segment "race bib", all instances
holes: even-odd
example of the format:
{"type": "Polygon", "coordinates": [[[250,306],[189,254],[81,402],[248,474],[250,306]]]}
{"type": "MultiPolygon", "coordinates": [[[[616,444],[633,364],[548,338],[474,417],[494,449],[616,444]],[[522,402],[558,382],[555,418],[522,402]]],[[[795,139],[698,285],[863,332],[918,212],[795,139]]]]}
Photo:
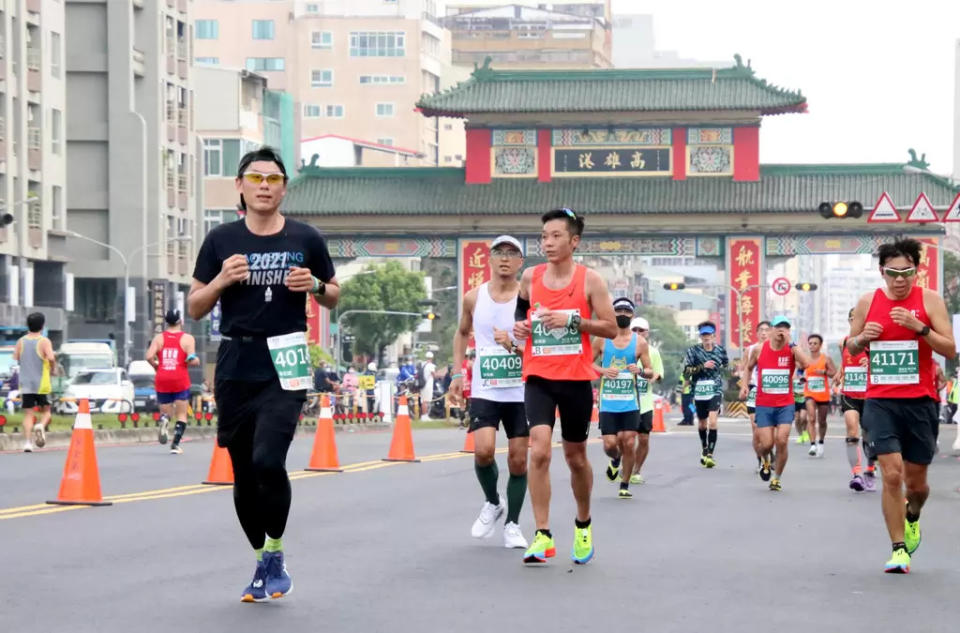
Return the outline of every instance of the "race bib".
{"type": "Polygon", "coordinates": [[[761,371],[761,387],[765,394],[774,395],[785,395],[791,393],[791,371],[788,369],[765,369],[761,371]]]}
{"type": "Polygon", "coordinates": [[[697,381],[695,385],[694,396],[695,400],[710,400],[714,398],[716,394],[716,382],[711,379],[697,381]]]}
{"type": "MultiPolygon", "coordinates": [[[[575,327],[567,327],[552,329],[548,329],[537,315],[532,315],[531,320],[532,330],[531,339],[533,356],[558,356],[567,355],[576,356],[582,354],[582,335],[575,327]]],[[[562,313],[579,315],[579,309],[570,310],[556,310],[562,313]]]]}
{"type": "Polygon", "coordinates": [[[751,387],[748,393],[746,404],[749,408],[750,407],[756,408],[756,403],[757,387],[751,387]]]}
{"type": "Polygon", "coordinates": [[[504,349],[500,346],[478,348],[480,375],[480,385],[484,388],[505,388],[522,386],[522,361],[521,357],[504,349]]]}
{"type": "Polygon", "coordinates": [[[601,398],[606,401],[635,401],[636,397],[636,387],[633,374],[627,370],[619,373],[615,379],[604,378],[601,391],[601,398]]]}
{"type": "Polygon", "coordinates": [[[799,379],[795,379],[793,384],[794,398],[796,403],[804,403],[804,388],[803,381],[799,379]]]}
{"type": "Polygon", "coordinates": [[[826,391],[826,378],[823,376],[809,376],[807,379],[807,387],[809,391],[818,393],[826,391]]]}
{"type": "Polygon", "coordinates": [[[870,345],[869,355],[870,363],[870,384],[876,385],[907,384],[919,384],[919,348],[917,339],[909,341],[873,341],[870,345]]]}
{"type": "Polygon", "coordinates": [[[644,396],[648,394],[649,390],[649,381],[645,378],[639,375],[636,378],[637,392],[640,396],[644,396]]]}
{"type": "Polygon", "coordinates": [[[867,388],[867,371],[866,367],[852,366],[844,368],[844,390],[848,392],[866,392],[867,388]]]}
{"type": "Polygon", "coordinates": [[[295,332],[289,334],[271,337],[267,338],[267,343],[272,361],[283,389],[293,391],[308,389],[311,385],[311,366],[305,332],[295,332]]]}

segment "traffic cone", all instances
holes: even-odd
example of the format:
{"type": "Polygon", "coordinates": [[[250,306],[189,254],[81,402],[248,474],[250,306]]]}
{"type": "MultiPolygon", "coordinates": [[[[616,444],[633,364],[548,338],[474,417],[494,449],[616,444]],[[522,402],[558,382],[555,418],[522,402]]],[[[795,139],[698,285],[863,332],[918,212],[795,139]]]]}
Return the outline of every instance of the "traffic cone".
{"type": "Polygon", "coordinates": [[[463,453],[475,453],[475,445],[474,434],[471,430],[467,432],[465,440],[464,445],[460,452],[463,453]]]}
{"type": "Polygon", "coordinates": [[[104,506],[113,504],[103,501],[96,458],[93,432],[88,400],[84,398],[79,400],[76,418],[57,500],[46,501],[50,504],[104,506]]]}
{"type": "Polygon", "coordinates": [[[308,466],[305,470],[314,471],[343,472],[339,465],[333,421],[328,396],[324,393],[321,397],[321,408],[311,458],[308,466]]]}
{"type": "Polygon", "coordinates": [[[663,409],[660,402],[656,402],[654,406],[653,417],[652,432],[659,433],[666,432],[663,409]]]}
{"type": "Polygon", "coordinates": [[[397,418],[394,424],[394,430],[391,445],[387,457],[383,461],[394,462],[392,461],[415,462],[421,461],[415,458],[412,437],[411,425],[406,396],[400,396],[398,408],[397,418]]]}
{"type": "Polygon", "coordinates": [[[594,401],[591,415],[590,424],[599,424],[599,413],[596,401],[594,401]]]}
{"type": "Polygon", "coordinates": [[[233,485],[234,479],[231,459],[228,450],[219,446],[215,440],[214,447],[207,479],[201,483],[209,485],[233,485]]]}

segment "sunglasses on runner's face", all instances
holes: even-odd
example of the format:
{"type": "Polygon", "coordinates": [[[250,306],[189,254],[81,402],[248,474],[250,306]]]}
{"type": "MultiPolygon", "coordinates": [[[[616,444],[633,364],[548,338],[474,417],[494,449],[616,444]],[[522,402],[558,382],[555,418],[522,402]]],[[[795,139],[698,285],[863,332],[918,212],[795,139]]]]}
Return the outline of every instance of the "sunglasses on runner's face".
{"type": "Polygon", "coordinates": [[[265,174],[257,172],[247,172],[243,174],[243,178],[248,182],[252,184],[259,185],[265,180],[270,185],[278,185],[284,181],[284,177],[282,173],[273,173],[265,174]]]}
{"type": "Polygon", "coordinates": [[[495,248],[491,250],[491,256],[493,257],[514,258],[518,258],[523,256],[518,250],[508,248],[506,249],[495,248]]]}
{"type": "Polygon", "coordinates": [[[899,277],[906,279],[912,277],[916,274],[916,268],[912,267],[901,270],[887,267],[883,267],[883,271],[886,276],[895,279],[899,277]]]}

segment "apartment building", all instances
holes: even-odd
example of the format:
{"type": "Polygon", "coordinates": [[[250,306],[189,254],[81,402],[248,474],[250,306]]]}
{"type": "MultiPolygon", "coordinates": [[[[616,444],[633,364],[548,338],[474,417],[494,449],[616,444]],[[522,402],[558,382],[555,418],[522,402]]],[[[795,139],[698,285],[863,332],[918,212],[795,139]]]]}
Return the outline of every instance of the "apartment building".
{"type": "Polygon", "coordinates": [[[64,11],[62,3],[52,0],[8,0],[0,6],[0,326],[24,325],[27,313],[38,309],[46,314],[48,331],[56,343],[62,337],[67,323],[69,284],[64,269],[63,243],[64,209],[66,189],[64,131],[65,95],[64,60],[64,11]]]}
{"type": "MultiPolygon", "coordinates": [[[[196,22],[194,46],[197,64],[242,68],[264,75],[272,88],[291,94],[297,111],[299,139],[337,138],[355,142],[353,146],[373,150],[356,152],[362,166],[395,165],[398,153],[378,148],[400,147],[404,165],[443,165],[442,156],[463,156],[464,143],[461,122],[447,122],[448,130],[435,118],[425,118],[413,109],[421,94],[436,92],[462,77],[450,73],[450,35],[440,24],[440,2],[433,0],[321,0],[310,2],[299,0],[197,0],[192,7],[196,22]],[[441,149],[441,139],[454,145],[441,149]]],[[[316,148],[298,151],[300,158],[309,163],[316,148]]],[[[332,157],[321,156],[319,164],[331,164],[332,157]]],[[[339,151],[339,143],[330,143],[330,152],[339,151]]]]}
{"type": "Polygon", "coordinates": [[[187,0],[111,0],[104,2],[65,0],[66,21],[71,27],[65,42],[66,55],[67,97],[70,107],[66,134],[69,195],[66,218],[71,271],[74,276],[75,311],[71,316],[71,337],[115,339],[136,358],[140,358],[152,334],[161,328],[165,309],[183,306],[194,260],[196,219],[201,212],[200,168],[194,125],[194,97],[191,82],[192,3],[187,0]],[[129,276],[129,288],[124,292],[122,279],[129,276]]]}

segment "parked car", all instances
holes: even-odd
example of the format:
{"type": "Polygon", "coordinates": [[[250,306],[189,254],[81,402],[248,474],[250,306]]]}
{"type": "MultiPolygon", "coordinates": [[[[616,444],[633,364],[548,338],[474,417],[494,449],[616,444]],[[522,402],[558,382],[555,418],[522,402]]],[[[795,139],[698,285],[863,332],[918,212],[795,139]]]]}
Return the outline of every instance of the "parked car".
{"type": "Polygon", "coordinates": [[[89,398],[90,412],[112,413],[131,412],[135,400],[134,383],[128,378],[125,370],[117,368],[84,371],[79,373],[71,380],[57,406],[58,413],[70,415],[78,411],[78,398],[89,398]]]}
{"type": "Polygon", "coordinates": [[[155,387],[155,379],[156,371],[153,366],[143,360],[136,360],[131,362],[128,368],[129,379],[134,383],[134,395],[135,407],[137,411],[153,412],[158,410],[157,398],[155,387]]]}

